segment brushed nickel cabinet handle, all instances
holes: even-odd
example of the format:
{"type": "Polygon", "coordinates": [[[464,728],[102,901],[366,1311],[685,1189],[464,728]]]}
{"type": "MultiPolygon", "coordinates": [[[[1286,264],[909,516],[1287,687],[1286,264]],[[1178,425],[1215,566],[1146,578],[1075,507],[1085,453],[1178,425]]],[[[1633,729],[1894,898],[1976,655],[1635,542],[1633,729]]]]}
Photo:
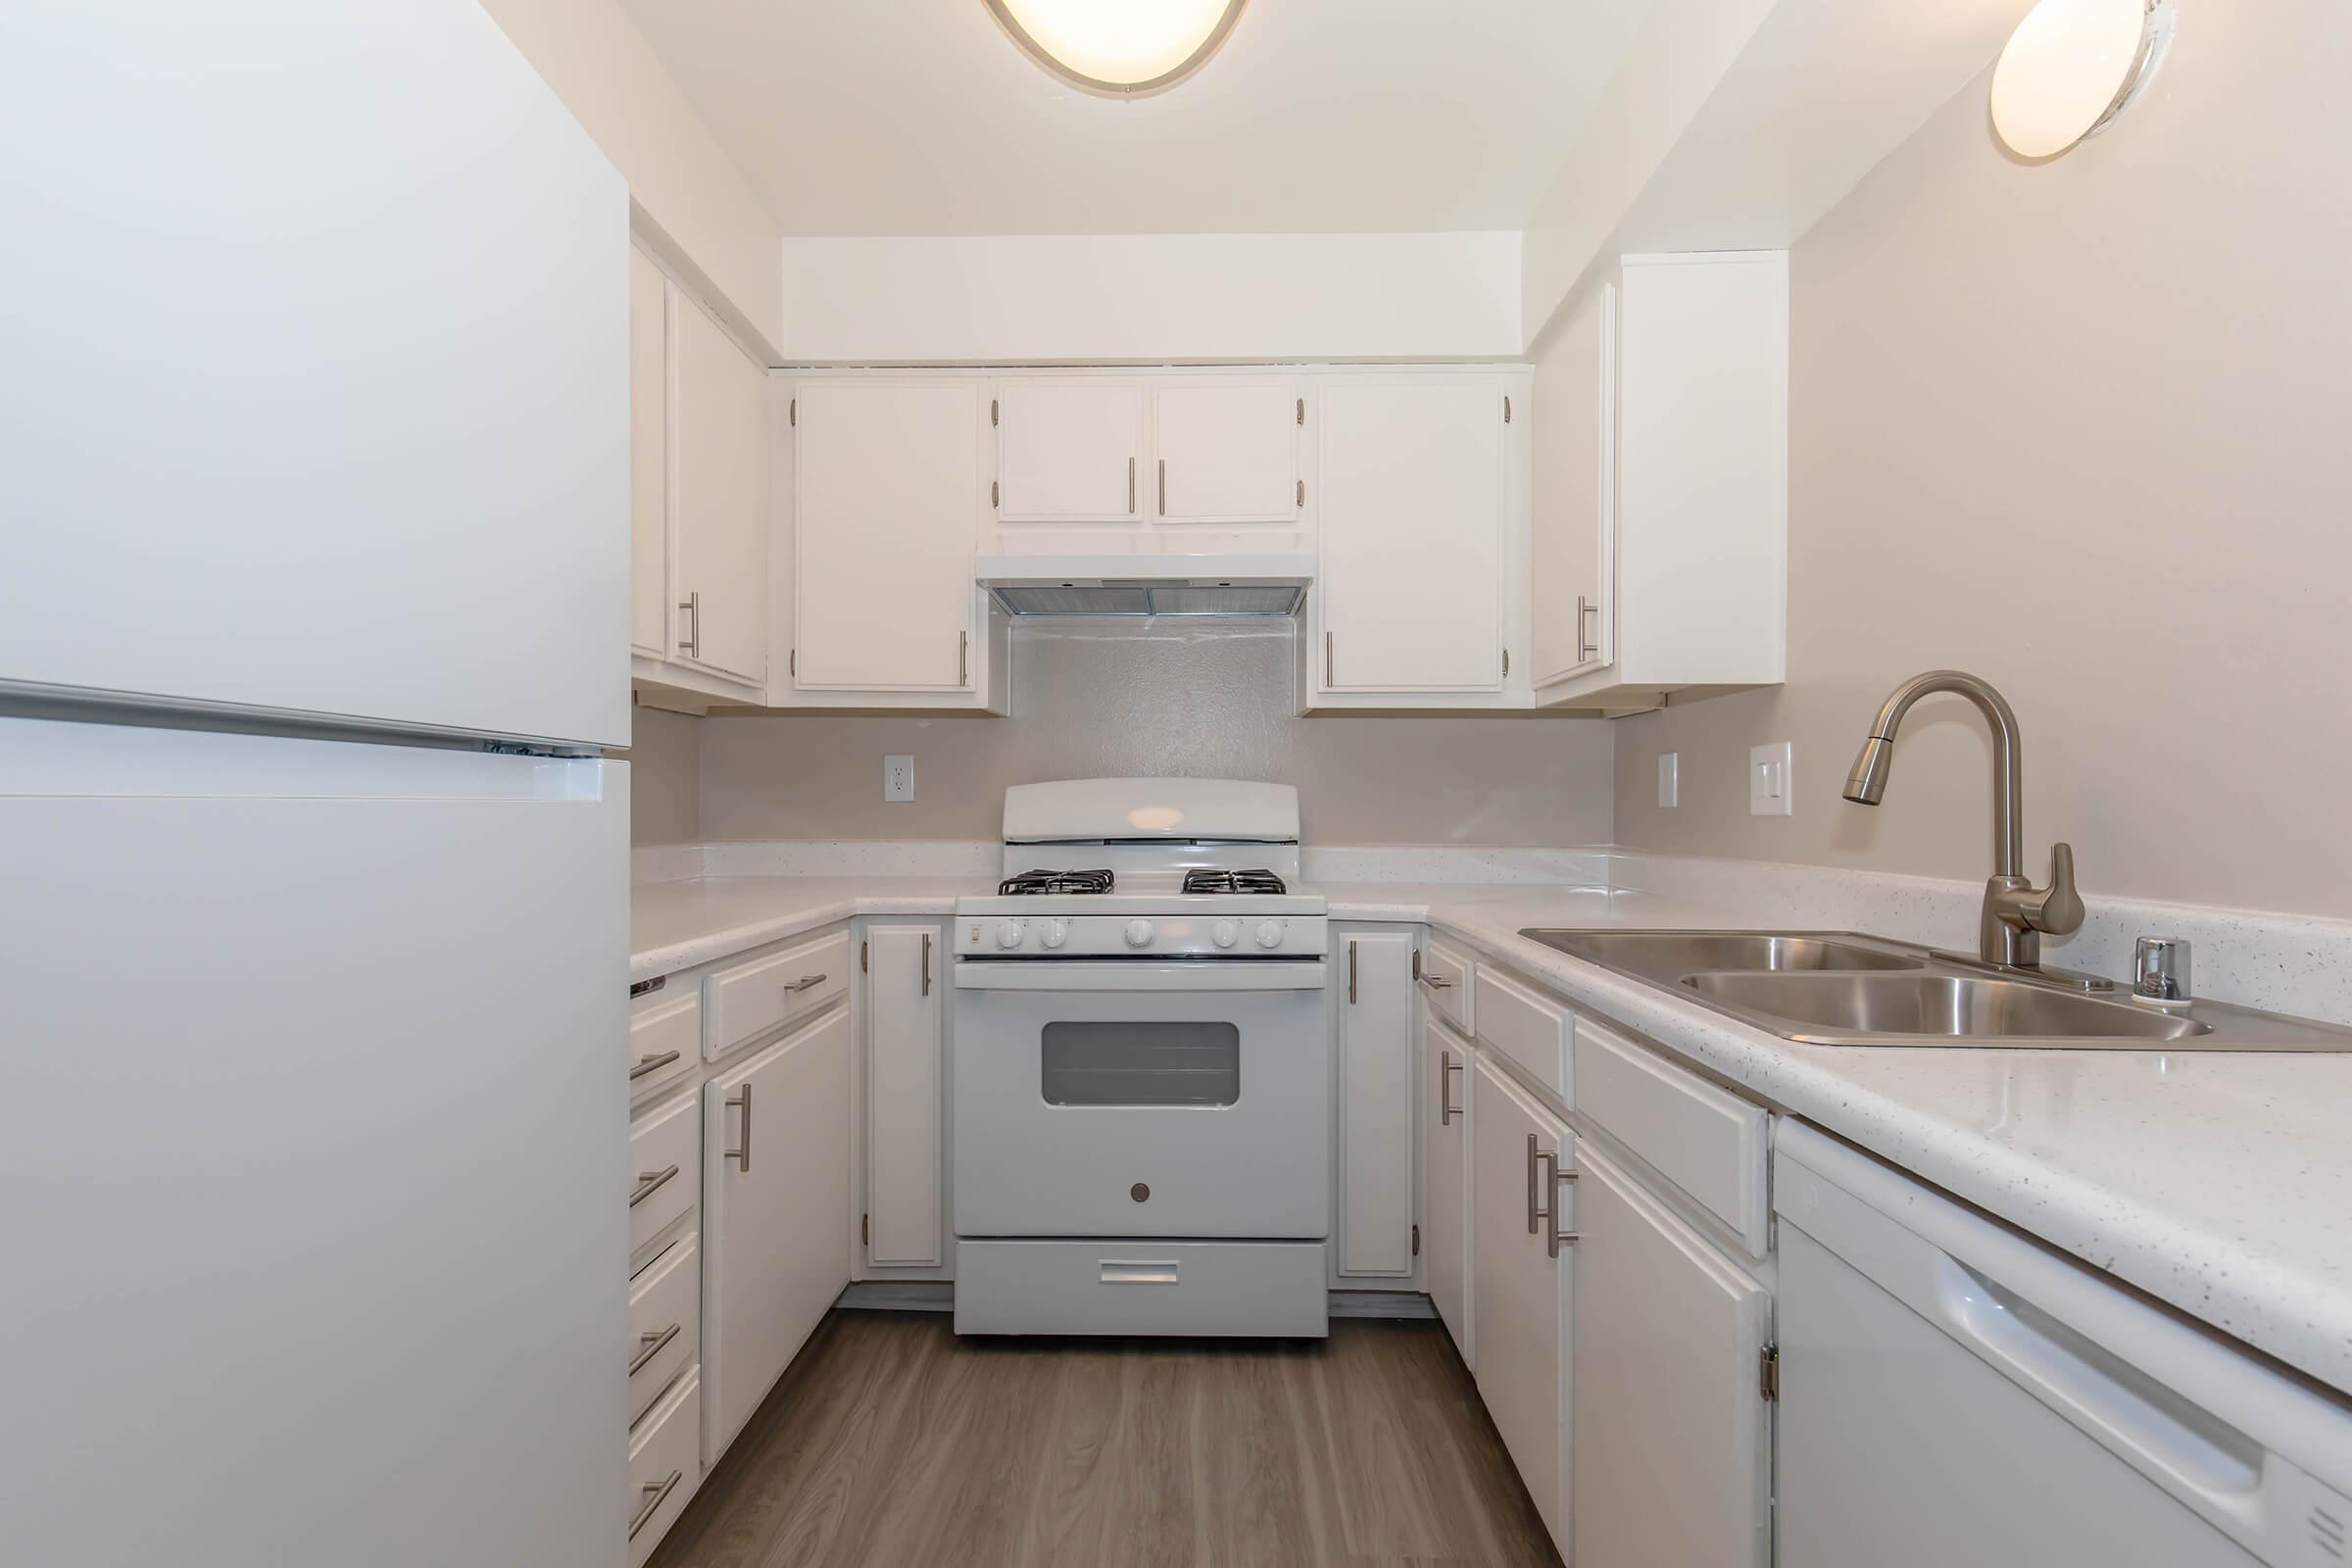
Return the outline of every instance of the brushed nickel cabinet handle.
{"type": "Polygon", "coordinates": [[[679,1174],[679,1166],[673,1163],[659,1172],[641,1173],[628,1199],[628,1206],[633,1208],[679,1174]]]}
{"type": "Polygon", "coordinates": [[[969,685],[969,629],[959,632],[959,666],[958,685],[969,685]]]}
{"type": "Polygon", "coordinates": [[[1297,504],[1299,508],[1303,508],[1305,500],[1305,489],[1304,482],[1302,478],[1297,480],[1296,493],[1297,504]]]}
{"type": "Polygon", "coordinates": [[[723,1150],[721,1158],[738,1160],[740,1172],[748,1172],[751,1164],[753,1108],[751,1086],[747,1083],[740,1088],[737,1095],[728,1097],[723,1102],[724,1107],[741,1109],[741,1148],[723,1150]]]}
{"type": "Polygon", "coordinates": [[[1327,688],[1335,684],[1333,668],[1334,634],[1327,629],[1325,636],[1325,684],[1327,688]]]}
{"type": "Polygon", "coordinates": [[[1563,1171],[1558,1168],[1558,1155],[1556,1152],[1547,1152],[1541,1157],[1549,1166],[1551,1180],[1545,1184],[1550,1199],[1545,1213],[1545,1232],[1547,1256],[1557,1259],[1563,1246],[1573,1244],[1578,1238],[1575,1232],[1562,1233],[1559,1228],[1559,1187],[1577,1181],[1577,1174],[1573,1171],[1563,1171]]]}
{"type": "Polygon", "coordinates": [[[673,1470],[664,1482],[642,1485],[640,1492],[651,1494],[630,1522],[627,1538],[631,1541],[660,1509],[682,1479],[682,1470],[673,1470]]]}
{"type": "Polygon", "coordinates": [[[1454,1060],[1452,1053],[1448,1050],[1441,1050],[1441,1075],[1439,1088],[1441,1104],[1441,1126],[1448,1126],[1454,1117],[1462,1114],[1461,1108],[1452,1103],[1449,1092],[1452,1075],[1462,1070],[1462,1064],[1454,1060]]]}
{"type": "Polygon", "coordinates": [[[1456,983],[1450,979],[1426,973],[1419,977],[1422,984],[1434,990],[1449,989],[1456,983]]]}
{"type": "Polygon", "coordinates": [[[1596,639],[1589,644],[1584,634],[1587,614],[1596,614],[1600,607],[1588,602],[1587,597],[1579,596],[1577,602],[1578,628],[1577,633],[1579,651],[1578,660],[1579,663],[1591,661],[1598,655],[1598,645],[1596,639]]]}
{"type": "Polygon", "coordinates": [[[1355,1004],[1358,999],[1357,982],[1357,959],[1358,944],[1350,940],[1348,947],[1348,988],[1349,1004],[1355,1004]]]}
{"type": "Polygon", "coordinates": [[[926,931],[921,938],[921,971],[919,995],[926,998],[931,994],[932,984],[932,935],[926,931]]]}
{"type": "Polygon", "coordinates": [[[1526,1210],[1526,1228],[1529,1235],[1538,1235],[1543,1212],[1539,1196],[1538,1162],[1545,1156],[1540,1152],[1537,1134],[1529,1133],[1527,1137],[1526,1164],[1527,1178],[1526,1210]]]}
{"type": "Polygon", "coordinates": [[[628,1360],[627,1375],[633,1377],[648,1364],[682,1332],[682,1322],[674,1322],[664,1330],[645,1333],[640,1336],[641,1350],[628,1360]]]}
{"type": "Polygon", "coordinates": [[[1131,455],[1128,461],[1127,469],[1128,486],[1127,491],[1127,503],[1129,514],[1136,512],[1136,458],[1131,455]]]}
{"type": "Polygon", "coordinates": [[[1507,680],[1510,668],[1510,659],[1509,652],[1507,648],[1501,650],[1501,676],[1507,680]]]}
{"type": "Polygon", "coordinates": [[[640,1059],[629,1068],[629,1077],[632,1082],[650,1073],[679,1060],[681,1054],[677,1049],[640,1059]]]}
{"type": "Polygon", "coordinates": [[[687,600],[679,603],[678,609],[688,615],[688,634],[680,638],[680,654],[699,657],[700,638],[699,633],[699,591],[690,592],[687,600]]]}
{"type": "Polygon", "coordinates": [[[1157,463],[1157,483],[1158,487],[1157,506],[1159,514],[1163,516],[1167,514],[1166,487],[1167,466],[1165,459],[1161,458],[1157,463]]]}
{"type": "Polygon", "coordinates": [[[824,982],[828,977],[827,973],[820,972],[814,974],[801,976],[798,980],[787,985],[785,989],[791,993],[805,992],[824,982]]]}

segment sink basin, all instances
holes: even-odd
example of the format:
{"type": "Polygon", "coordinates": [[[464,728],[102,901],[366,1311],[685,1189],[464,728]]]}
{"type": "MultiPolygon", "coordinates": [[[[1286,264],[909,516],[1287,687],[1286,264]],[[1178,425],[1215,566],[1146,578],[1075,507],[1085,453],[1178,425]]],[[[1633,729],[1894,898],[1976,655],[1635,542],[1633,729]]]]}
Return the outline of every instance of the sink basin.
{"type": "Polygon", "coordinates": [[[1924,961],[1916,957],[1819,936],[1790,934],[1637,931],[1589,933],[1533,931],[1522,933],[1567,954],[1611,966],[1652,974],[1677,976],[1696,971],[1751,972],[1919,970],[1924,961]]]}
{"type": "Polygon", "coordinates": [[[2058,970],[2003,968],[1893,939],[1847,932],[1526,929],[1518,934],[1574,957],[1685,998],[1791,1041],[1848,1047],[1928,1047],[2207,1052],[2352,1052],[2352,1029],[2201,999],[2184,1007],[2159,1009],[2134,1003],[2108,981],[2058,970]]]}
{"type": "Polygon", "coordinates": [[[2042,984],[1946,974],[1804,974],[1700,973],[1688,976],[1682,984],[1727,1007],[1842,1035],[2017,1039],[2123,1038],[2174,1042],[2212,1033],[2211,1026],[2187,1017],[2064,992],[2042,984]]]}

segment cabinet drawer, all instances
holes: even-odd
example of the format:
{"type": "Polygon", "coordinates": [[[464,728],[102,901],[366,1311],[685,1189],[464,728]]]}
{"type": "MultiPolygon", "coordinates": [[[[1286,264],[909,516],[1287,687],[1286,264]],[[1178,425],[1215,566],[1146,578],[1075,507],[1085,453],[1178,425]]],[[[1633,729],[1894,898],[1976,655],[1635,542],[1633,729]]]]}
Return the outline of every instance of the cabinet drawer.
{"type": "Polygon", "coordinates": [[[1756,1258],[1766,1255],[1768,1113],[1585,1017],[1576,1022],[1574,1054],[1578,1110],[1678,1188],[1685,1197],[1728,1227],[1756,1258]]]}
{"type": "Polygon", "coordinates": [[[626,1524],[631,1568],[643,1563],[681,1513],[700,1482],[701,1394],[699,1372],[690,1371],[636,1428],[629,1447],[626,1524]]]}
{"type": "Polygon", "coordinates": [[[698,1103],[695,1095],[687,1094],[648,1111],[632,1125],[629,1143],[629,1243],[631,1259],[638,1260],[672,1225],[697,1207],[701,1173],[698,1103]]]}
{"type": "Polygon", "coordinates": [[[627,1359],[631,1423],[640,1419],[683,1370],[697,1361],[700,1342],[700,1238],[691,1232],[671,1244],[639,1273],[630,1287],[627,1359]]]}
{"type": "Polygon", "coordinates": [[[628,1040],[628,1066],[631,1101],[642,1100],[693,1070],[701,1048],[702,1005],[698,990],[688,988],[681,993],[660,989],[632,999],[628,1040]]]}
{"type": "Polygon", "coordinates": [[[1325,1249],[1321,1243],[1179,1243],[1137,1241],[962,1241],[956,1249],[956,1329],[958,1334],[1087,1334],[1322,1338],[1328,1333],[1325,1249]]]}
{"type": "Polygon", "coordinates": [[[1477,1038],[1514,1059],[1569,1103],[1575,1103],[1570,1047],[1574,1017],[1564,1006],[1494,969],[1482,966],[1476,970],[1473,981],[1477,1038]]]}
{"type": "Polygon", "coordinates": [[[708,1017],[703,1054],[712,1061],[785,1024],[812,1014],[848,992],[850,977],[850,937],[844,928],[770,955],[711,973],[704,982],[704,999],[708,1017]]]}
{"type": "Polygon", "coordinates": [[[1475,1033],[1474,990],[1475,964],[1470,956],[1434,937],[1423,946],[1420,962],[1420,987],[1432,1010],[1465,1035],[1475,1033]]]}

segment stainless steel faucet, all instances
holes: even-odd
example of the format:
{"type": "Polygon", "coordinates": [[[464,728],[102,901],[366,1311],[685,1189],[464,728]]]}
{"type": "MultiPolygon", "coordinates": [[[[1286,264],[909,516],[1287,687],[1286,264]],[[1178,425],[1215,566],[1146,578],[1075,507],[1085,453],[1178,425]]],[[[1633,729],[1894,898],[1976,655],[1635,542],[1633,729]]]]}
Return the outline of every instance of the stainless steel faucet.
{"type": "Polygon", "coordinates": [[[1854,763],[1843,793],[1848,802],[1874,807],[1883,803],[1898,727],[1911,707],[1924,696],[1952,693],[1970,700],[1987,719],[1994,737],[1993,781],[1994,873],[1987,882],[1980,921],[1980,956],[1986,964],[2015,969],[2039,969],[2039,934],[2066,935],[2080,928],[2085,911],[2076,888],[2073,852],[2066,842],[2053,846],[2050,886],[2036,890],[2023,873],[2022,776],[2017,719],[2008,703],[1984,680],[1963,671],[1941,670],[1923,673],[1899,685],[1884,704],[1854,763]]]}

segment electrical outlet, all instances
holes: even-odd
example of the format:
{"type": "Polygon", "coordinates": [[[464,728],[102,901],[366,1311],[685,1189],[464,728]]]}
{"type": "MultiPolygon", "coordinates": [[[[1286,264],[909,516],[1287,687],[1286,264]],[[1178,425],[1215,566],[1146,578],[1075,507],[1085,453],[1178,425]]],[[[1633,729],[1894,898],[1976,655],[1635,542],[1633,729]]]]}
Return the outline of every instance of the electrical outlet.
{"type": "Polygon", "coordinates": [[[1754,816],[1788,816],[1792,814],[1792,747],[1788,741],[1751,748],[1748,771],[1750,814],[1754,816]]]}
{"type": "Polygon", "coordinates": [[[884,783],[884,800],[890,802],[906,802],[914,800],[914,760],[912,756],[897,755],[885,757],[884,783]]]}
{"type": "Polygon", "coordinates": [[[1657,758],[1657,806],[1663,808],[1673,808],[1679,807],[1679,753],[1666,753],[1657,758]]]}

